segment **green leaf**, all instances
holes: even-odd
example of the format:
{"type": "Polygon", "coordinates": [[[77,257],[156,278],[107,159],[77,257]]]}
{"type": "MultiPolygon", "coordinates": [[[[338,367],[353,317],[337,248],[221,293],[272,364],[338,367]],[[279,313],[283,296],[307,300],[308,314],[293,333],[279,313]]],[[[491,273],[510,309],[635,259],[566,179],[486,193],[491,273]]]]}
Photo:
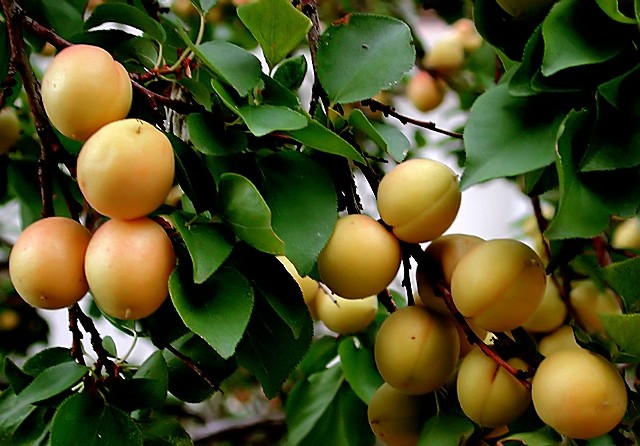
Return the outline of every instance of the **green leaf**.
{"type": "Polygon", "coordinates": [[[110,387],[109,401],[113,404],[121,409],[128,411],[132,411],[138,409],[149,409],[160,406],[166,401],[168,386],[168,372],[167,365],[164,359],[161,351],[155,351],[138,369],[135,373],[132,378],[113,382],[110,387]]]}
{"type": "Polygon", "coordinates": [[[72,396],[63,402],[55,413],[51,430],[51,446],[66,446],[77,443],[80,438],[84,446],[117,446],[121,445],[134,446],[143,446],[143,437],[138,427],[128,414],[108,404],[98,395],[87,393],[80,393],[72,396]]]}
{"type": "Polygon", "coordinates": [[[231,43],[220,40],[212,40],[193,47],[194,52],[203,63],[226,83],[234,88],[243,97],[259,85],[262,72],[259,60],[251,53],[231,43]]]}
{"type": "Polygon", "coordinates": [[[177,230],[185,243],[193,264],[193,281],[197,284],[201,284],[214,273],[224,262],[232,251],[234,240],[231,238],[220,224],[200,222],[196,221],[192,223],[185,221],[183,214],[179,212],[175,212],[170,216],[177,230]]]}
{"type": "Polygon", "coordinates": [[[61,393],[69,389],[74,385],[79,382],[82,377],[88,373],[88,368],[75,362],[64,362],[47,369],[35,377],[33,381],[21,392],[18,395],[19,399],[27,404],[31,404],[48,399],[61,393]]]}
{"type": "Polygon", "coordinates": [[[604,278],[607,283],[623,300],[627,308],[632,311],[636,311],[640,310],[640,287],[637,286],[637,278],[640,277],[640,257],[610,264],[602,270],[604,278]]]}
{"type": "Polygon", "coordinates": [[[294,337],[290,328],[279,316],[268,303],[258,298],[248,328],[238,348],[237,355],[238,363],[247,369],[259,379],[267,398],[273,398],[278,392],[281,386],[303,357],[310,345],[313,333],[313,325],[310,318],[306,319],[308,323],[302,330],[298,338],[294,337]]]}
{"type": "Polygon", "coordinates": [[[624,51],[629,41],[626,37],[626,31],[623,26],[608,19],[595,2],[578,0],[561,0],[554,5],[543,23],[542,31],[545,44],[543,60],[541,69],[544,76],[549,76],[565,69],[578,66],[597,64],[610,60],[624,51]],[[594,29],[598,29],[598,33],[593,33],[594,29]]]}
{"type": "Polygon", "coordinates": [[[287,0],[259,0],[255,2],[244,4],[237,8],[237,14],[240,19],[249,30],[260,45],[268,64],[272,68],[283,59],[302,41],[311,27],[311,20],[297,9],[287,0]]]}
{"type": "Polygon", "coordinates": [[[4,444],[9,444],[10,439],[18,429],[23,422],[38,408],[34,405],[25,403],[25,401],[16,396],[12,389],[8,389],[0,393],[0,441],[4,444]]]}
{"type": "Polygon", "coordinates": [[[418,446],[438,445],[447,446],[458,446],[464,438],[468,438],[474,431],[474,424],[468,419],[459,415],[442,413],[428,419],[423,428],[418,442],[418,446]]]}
{"type": "Polygon", "coordinates": [[[319,254],[326,244],[333,230],[337,217],[336,211],[337,199],[332,180],[324,168],[307,156],[298,152],[282,152],[258,159],[258,164],[262,178],[261,187],[265,200],[272,212],[272,225],[275,232],[284,242],[284,254],[295,265],[298,272],[303,275],[308,275],[312,269],[319,254]],[[298,217],[304,215],[303,220],[298,217]]]}
{"type": "Polygon", "coordinates": [[[604,326],[606,332],[610,339],[614,341],[619,346],[621,351],[626,354],[631,355],[640,360],[640,314],[614,314],[600,313],[599,316],[604,326]]]}
{"type": "Polygon", "coordinates": [[[225,173],[220,177],[219,188],[220,210],[222,218],[230,225],[238,237],[257,249],[273,254],[284,254],[284,243],[273,230],[271,222],[272,218],[271,211],[253,183],[245,177],[234,173],[225,173]]]}
{"type": "Polygon", "coordinates": [[[618,4],[618,0],[596,0],[596,2],[605,13],[612,19],[618,22],[628,24],[633,24],[638,21],[634,18],[628,17],[622,13],[619,9],[618,4]]]}
{"type": "Polygon", "coordinates": [[[415,51],[410,28],[400,20],[387,16],[354,13],[347,16],[331,25],[321,36],[317,54],[317,66],[319,80],[332,103],[348,103],[373,97],[381,90],[387,89],[399,81],[413,67],[415,60],[415,51]]]}
{"type": "Polygon", "coordinates": [[[314,341],[309,350],[297,368],[303,376],[311,375],[314,373],[324,370],[327,366],[327,364],[337,357],[338,353],[337,349],[338,345],[338,339],[330,336],[324,336],[314,341]]]}
{"type": "Polygon", "coordinates": [[[574,145],[580,142],[576,140],[581,137],[588,122],[588,112],[571,112],[561,127],[561,135],[557,144],[557,161],[556,161],[560,184],[560,200],[557,212],[544,234],[551,239],[588,238],[597,234],[608,226],[610,214],[607,207],[596,194],[582,183],[577,171],[574,145]]]}
{"type": "Polygon", "coordinates": [[[319,420],[332,404],[344,380],[341,368],[335,364],[333,367],[325,369],[310,376],[295,387],[290,394],[286,402],[285,410],[289,432],[289,441],[292,446],[302,444],[305,439],[319,420]]]}
{"type": "Polygon", "coordinates": [[[321,124],[314,120],[310,120],[307,126],[298,130],[294,130],[285,132],[295,140],[309,147],[324,152],[339,155],[361,163],[367,163],[362,156],[355,148],[341,137],[321,124]]]}
{"type": "Polygon", "coordinates": [[[238,109],[240,115],[252,134],[256,136],[263,136],[277,130],[296,130],[307,126],[307,118],[302,114],[283,106],[263,105],[255,105],[251,106],[243,106],[238,109]]]}
{"type": "Polygon", "coordinates": [[[356,337],[346,337],[340,341],[338,349],[341,364],[346,380],[349,384],[354,392],[365,404],[369,404],[371,398],[376,391],[384,382],[377,369],[372,350],[364,347],[356,337]]]}
{"type": "Polygon", "coordinates": [[[379,147],[390,155],[395,161],[400,162],[404,160],[410,148],[410,142],[402,132],[395,127],[390,125],[370,121],[360,109],[354,109],[349,117],[349,123],[354,127],[361,131],[375,142],[379,147]]]}
{"type": "Polygon", "coordinates": [[[307,58],[303,55],[298,55],[285,60],[277,67],[273,75],[273,79],[289,90],[296,90],[301,86],[307,71],[307,58]]]}
{"type": "Polygon", "coordinates": [[[221,268],[205,282],[200,285],[192,284],[190,274],[187,278],[180,267],[171,274],[169,282],[170,295],[175,307],[186,325],[195,333],[202,337],[225,359],[233,355],[250,319],[253,305],[253,291],[246,278],[236,271],[225,268],[221,268]]]}
{"type": "Polygon", "coordinates": [[[85,24],[85,29],[89,30],[106,23],[115,23],[128,25],[143,32],[145,36],[161,44],[165,42],[166,38],[166,34],[164,29],[159,22],[153,19],[152,17],[136,7],[120,3],[103,3],[96,8],[90,15],[85,24]]]}
{"type": "Polygon", "coordinates": [[[558,108],[557,102],[553,101],[546,97],[526,98],[513,97],[509,93],[507,84],[502,84],[482,94],[472,107],[470,116],[465,128],[464,137],[466,152],[466,162],[461,184],[463,189],[486,180],[519,174],[534,170],[553,163],[555,158],[555,147],[558,131],[565,113],[558,108]]]}
{"type": "Polygon", "coordinates": [[[53,2],[47,1],[43,1],[39,3],[42,8],[42,12],[53,29],[58,34],[63,38],[68,39],[81,32],[83,27],[83,18],[81,12],[76,9],[66,1],[57,1],[53,2]]]}
{"type": "Polygon", "coordinates": [[[187,125],[191,142],[198,151],[206,155],[222,156],[240,152],[247,148],[247,138],[244,130],[240,130],[238,126],[227,127],[218,119],[213,119],[210,115],[194,113],[187,116],[187,125]]]}
{"type": "Polygon", "coordinates": [[[516,441],[520,444],[535,446],[556,446],[562,441],[561,437],[552,429],[548,427],[543,428],[532,432],[526,432],[510,435],[502,440],[506,442],[516,441]]]}
{"type": "Polygon", "coordinates": [[[194,444],[191,438],[179,422],[169,417],[161,417],[147,422],[138,422],[138,425],[142,432],[144,439],[144,446],[193,446],[194,444]]]}

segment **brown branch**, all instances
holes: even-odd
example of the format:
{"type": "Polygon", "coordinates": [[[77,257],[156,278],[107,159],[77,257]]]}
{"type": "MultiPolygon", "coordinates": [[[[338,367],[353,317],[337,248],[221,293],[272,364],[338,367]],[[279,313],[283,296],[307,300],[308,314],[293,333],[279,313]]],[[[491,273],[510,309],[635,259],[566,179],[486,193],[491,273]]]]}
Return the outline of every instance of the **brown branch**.
{"type": "Polygon", "coordinates": [[[317,106],[320,100],[326,97],[319,81],[317,67],[317,51],[319,44],[321,32],[316,0],[300,0],[302,12],[311,20],[312,25],[310,30],[307,35],[310,51],[314,79],[312,87],[312,94],[309,111],[310,115],[314,117],[317,106]]]}
{"type": "Polygon", "coordinates": [[[95,365],[96,373],[100,374],[101,369],[104,367],[106,372],[109,377],[114,378],[118,377],[119,373],[119,368],[109,357],[108,351],[104,348],[102,338],[95,326],[92,318],[83,313],[83,312],[77,303],[70,308],[70,312],[72,312],[84,329],[90,336],[90,340],[92,347],[98,358],[95,365]]]}
{"type": "Polygon", "coordinates": [[[84,358],[82,347],[82,343],[83,335],[78,325],[77,305],[68,308],[69,330],[72,334],[72,338],[71,355],[73,359],[77,362],[82,365],[86,365],[84,358]]]}
{"type": "Polygon", "coordinates": [[[220,391],[220,387],[199,367],[195,364],[191,358],[178,350],[170,344],[166,344],[165,348],[179,359],[194,372],[207,383],[210,387],[216,391],[220,391]]]}
{"type": "Polygon", "coordinates": [[[372,112],[381,111],[386,116],[397,118],[403,125],[410,124],[454,138],[459,139],[463,139],[463,134],[458,132],[451,131],[439,128],[434,122],[417,120],[403,115],[397,112],[394,107],[387,105],[373,99],[368,99],[361,101],[361,105],[369,108],[372,112]]]}
{"type": "Polygon", "coordinates": [[[13,64],[9,63],[7,74],[1,85],[0,100],[0,109],[5,108],[7,98],[12,94],[13,88],[17,83],[15,78],[16,74],[16,70],[13,64]]]}
{"type": "Polygon", "coordinates": [[[608,250],[608,242],[605,236],[601,234],[593,238],[592,240],[594,248],[598,262],[601,267],[605,267],[611,264],[612,262],[611,254],[608,250]]]}
{"type": "Polygon", "coordinates": [[[386,289],[382,291],[377,295],[378,300],[385,308],[389,313],[393,313],[398,309],[393,299],[389,290],[386,289]]]}

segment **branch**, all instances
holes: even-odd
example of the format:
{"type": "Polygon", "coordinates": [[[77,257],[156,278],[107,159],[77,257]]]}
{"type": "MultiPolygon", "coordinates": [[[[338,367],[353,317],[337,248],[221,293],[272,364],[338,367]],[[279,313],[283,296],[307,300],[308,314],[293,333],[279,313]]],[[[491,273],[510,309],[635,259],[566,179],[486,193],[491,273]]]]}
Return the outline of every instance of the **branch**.
{"type": "Polygon", "coordinates": [[[82,365],[86,365],[83,354],[81,341],[83,340],[83,335],[78,325],[78,312],[76,306],[73,306],[68,309],[69,330],[72,334],[73,339],[71,349],[71,355],[73,359],[77,362],[82,365]]]}
{"type": "Polygon", "coordinates": [[[411,124],[454,138],[461,139],[463,138],[463,134],[439,128],[434,122],[417,120],[400,114],[396,112],[394,107],[382,103],[373,99],[367,99],[362,101],[361,100],[361,105],[369,108],[372,112],[381,111],[386,116],[390,116],[396,118],[403,124],[411,124]]]}
{"type": "Polygon", "coordinates": [[[300,0],[302,12],[311,20],[312,26],[307,36],[309,44],[314,80],[312,88],[312,94],[309,111],[310,116],[314,116],[319,101],[325,97],[325,94],[319,81],[317,69],[317,51],[321,34],[320,25],[320,21],[318,16],[316,0],[300,0]]]}
{"type": "Polygon", "coordinates": [[[92,318],[83,313],[79,305],[76,303],[68,310],[73,313],[73,317],[77,319],[88,334],[89,332],[92,347],[98,358],[95,366],[97,375],[99,374],[103,366],[104,367],[109,377],[116,378],[119,374],[119,367],[109,358],[109,354],[103,345],[101,336],[94,324],[92,318]]]}

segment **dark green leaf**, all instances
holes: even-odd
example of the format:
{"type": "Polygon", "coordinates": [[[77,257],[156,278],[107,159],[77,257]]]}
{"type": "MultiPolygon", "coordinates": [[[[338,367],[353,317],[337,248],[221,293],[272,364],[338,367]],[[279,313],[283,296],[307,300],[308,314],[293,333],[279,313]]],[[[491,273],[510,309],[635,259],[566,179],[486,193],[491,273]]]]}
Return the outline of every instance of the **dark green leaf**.
{"type": "Polygon", "coordinates": [[[327,242],[333,230],[337,217],[336,211],[337,201],[336,193],[330,177],[323,167],[303,154],[296,152],[282,152],[258,159],[262,181],[261,186],[265,200],[272,211],[272,225],[275,232],[284,242],[284,254],[294,264],[301,275],[308,275],[312,269],[319,254],[327,242]],[[300,219],[299,215],[304,215],[305,219],[300,219]]]}
{"type": "Polygon", "coordinates": [[[520,98],[509,95],[508,84],[502,84],[482,94],[471,109],[471,113],[464,132],[464,139],[466,150],[466,160],[465,169],[461,182],[462,189],[490,179],[524,173],[553,163],[555,156],[555,146],[558,132],[565,113],[558,109],[557,103],[545,98],[520,98]]]}
{"type": "Polygon", "coordinates": [[[330,336],[324,336],[314,341],[309,350],[300,364],[299,364],[298,369],[303,376],[307,376],[325,369],[328,363],[337,357],[338,353],[337,349],[338,345],[338,339],[330,336]]]}
{"type": "Polygon", "coordinates": [[[381,90],[387,89],[402,79],[415,63],[415,52],[410,29],[405,23],[393,17],[354,13],[335,23],[322,34],[317,54],[318,76],[332,103],[348,103],[373,97],[381,90]]]}
{"type": "Polygon", "coordinates": [[[124,412],[108,404],[98,395],[87,393],[80,393],[72,396],[63,402],[54,415],[51,433],[51,446],[66,446],[77,443],[78,439],[82,439],[83,446],[143,446],[143,437],[135,422],[124,412]]]}
{"type": "Polygon", "coordinates": [[[69,389],[74,385],[79,382],[82,377],[87,374],[89,369],[86,367],[74,362],[64,362],[46,369],[36,376],[32,382],[18,394],[19,399],[28,404],[31,404],[48,399],[69,389]]]}
{"type": "Polygon", "coordinates": [[[609,17],[618,22],[628,24],[632,24],[638,21],[634,18],[628,17],[622,13],[619,9],[618,4],[618,0],[596,0],[596,2],[600,7],[609,17]]]}
{"type": "Polygon", "coordinates": [[[52,347],[40,351],[27,359],[23,366],[23,371],[31,376],[35,377],[48,368],[65,362],[69,362],[73,361],[69,348],[57,347],[52,347]]]}
{"type": "MultiPolygon", "coordinates": [[[[49,407],[37,407],[19,426],[13,433],[11,437],[5,444],[13,446],[48,446],[48,440],[52,414],[49,407]]],[[[2,435],[0,435],[0,441],[3,441],[2,435]]]]}
{"type": "Polygon", "coordinates": [[[18,394],[33,381],[33,377],[21,370],[9,356],[4,358],[3,370],[2,371],[3,377],[8,382],[14,393],[18,394]]]}
{"type": "Polygon", "coordinates": [[[263,105],[255,105],[251,106],[243,106],[239,108],[239,113],[251,133],[257,136],[263,136],[277,130],[296,130],[307,126],[307,118],[302,114],[283,106],[263,105]]]}
{"type": "Polygon", "coordinates": [[[162,45],[167,37],[164,29],[159,22],[153,19],[152,17],[136,7],[120,3],[103,3],[94,10],[85,23],[85,29],[89,30],[105,23],[115,23],[128,25],[141,31],[148,37],[156,41],[162,45]]]}
{"type": "Polygon", "coordinates": [[[1,444],[9,444],[10,439],[18,429],[23,422],[35,411],[37,407],[28,403],[16,396],[12,389],[8,389],[0,393],[0,440],[1,444]]]}
{"type": "Polygon", "coordinates": [[[365,404],[369,404],[371,398],[375,392],[384,382],[377,369],[372,350],[364,347],[356,337],[346,337],[340,341],[338,349],[341,364],[345,378],[353,391],[365,404]]]}
{"type": "Polygon", "coordinates": [[[281,106],[303,113],[307,113],[302,108],[300,100],[294,91],[264,73],[262,77],[265,87],[261,92],[260,99],[261,104],[281,106]]]}
{"type": "Polygon", "coordinates": [[[277,67],[275,72],[273,75],[273,79],[280,83],[286,88],[290,90],[297,90],[301,85],[307,72],[307,60],[305,56],[299,55],[285,60],[277,67]]]}
{"type": "Polygon", "coordinates": [[[603,269],[604,278],[611,288],[618,293],[623,300],[627,308],[632,311],[636,311],[640,310],[640,288],[637,284],[637,280],[640,275],[640,258],[636,257],[625,261],[613,263],[603,269]]]}
{"type": "Polygon", "coordinates": [[[245,96],[256,87],[258,86],[261,79],[262,70],[259,60],[253,55],[247,51],[231,43],[220,40],[215,40],[200,44],[193,48],[196,54],[203,62],[206,66],[210,69],[226,83],[234,88],[241,96],[245,96]]]}
{"type": "Polygon", "coordinates": [[[272,68],[291,52],[304,38],[311,27],[311,20],[297,9],[287,0],[258,0],[258,1],[245,4],[237,8],[237,15],[261,46],[268,64],[272,68]]]}
{"type": "Polygon", "coordinates": [[[144,446],[193,446],[194,443],[189,435],[181,425],[174,419],[167,417],[152,420],[148,422],[137,422],[140,428],[144,437],[144,446]]]}
{"type": "Polygon", "coordinates": [[[115,381],[110,388],[110,402],[122,409],[128,411],[151,408],[160,406],[165,402],[168,389],[168,374],[167,365],[160,351],[155,351],[138,369],[135,373],[132,378],[128,379],[115,381]]]}
{"type": "Polygon", "coordinates": [[[171,274],[169,284],[170,294],[175,307],[186,325],[195,333],[204,339],[225,359],[233,355],[250,319],[253,305],[253,292],[250,284],[241,274],[234,270],[224,268],[220,269],[205,282],[200,285],[192,284],[190,275],[186,278],[179,268],[171,274]]]}
{"type": "Polygon", "coordinates": [[[200,222],[196,221],[192,223],[187,222],[181,212],[174,212],[171,216],[177,230],[181,236],[185,243],[193,264],[193,281],[197,284],[203,283],[208,278],[221,266],[232,251],[234,241],[220,224],[200,222]]]}
{"type": "Polygon", "coordinates": [[[253,183],[245,177],[234,173],[226,173],[221,176],[219,185],[220,191],[219,196],[220,200],[221,216],[232,228],[238,237],[257,249],[273,254],[284,254],[284,243],[272,229],[272,216],[271,211],[261,195],[253,183]]]}
{"type": "Polygon", "coordinates": [[[204,114],[190,114],[187,118],[187,124],[191,141],[196,149],[206,155],[211,155],[220,156],[240,152],[247,148],[247,138],[245,132],[237,127],[239,126],[225,127],[223,122],[218,119],[214,119],[204,114]]]}
{"type": "Polygon", "coordinates": [[[444,413],[428,419],[421,432],[418,446],[438,445],[447,446],[458,446],[464,438],[468,438],[474,431],[474,424],[468,419],[458,415],[444,413]]]}
{"type": "Polygon", "coordinates": [[[109,356],[113,358],[117,358],[118,357],[117,352],[117,346],[115,342],[111,336],[105,336],[102,341],[102,345],[104,349],[108,352],[109,356]]]}
{"type": "Polygon", "coordinates": [[[47,1],[41,1],[42,12],[53,29],[57,33],[63,38],[68,39],[82,31],[83,23],[83,18],[81,12],[65,1],[60,0],[55,2],[47,1]]]}
{"type": "Polygon", "coordinates": [[[298,338],[294,337],[290,328],[279,316],[268,303],[261,299],[256,301],[256,307],[252,314],[251,320],[244,337],[238,346],[237,357],[239,364],[247,369],[259,379],[267,398],[273,398],[278,392],[281,386],[303,357],[310,345],[313,333],[313,325],[310,318],[306,318],[308,325],[302,329],[298,338]]]}
{"type": "Polygon", "coordinates": [[[314,120],[310,120],[307,126],[298,130],[286,132],[295,140],[307,146],[320,151],[333,154],[340,155],[358,162],[365,163],[365,161],[361,154],[350,144],[341,137],[321,124],[314,120]]]}

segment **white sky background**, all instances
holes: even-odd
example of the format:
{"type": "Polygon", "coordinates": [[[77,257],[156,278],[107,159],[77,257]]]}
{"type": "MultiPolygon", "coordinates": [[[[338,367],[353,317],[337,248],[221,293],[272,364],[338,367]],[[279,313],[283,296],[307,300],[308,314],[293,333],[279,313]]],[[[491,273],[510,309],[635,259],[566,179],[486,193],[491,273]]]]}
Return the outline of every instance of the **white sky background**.
{"type": "MultiPolygon", "coordinates": [[[[447,233],[463,233],[475,235],[487,239],[505,237],[519,237],[521,233],[516,223],[531,212],[530,205],[527,199],[523,197],[514,185],[503,180],[498,180],[473,187],[463,192],[461,208],[455,221],[447,233]]],[[[395,98],[393,103],[399,113],[422,120],[435,122],[440,128],[453,129],[462,121],[461,115],[450,112],[457,106],[457,95],[450,91],[441,107],[431,112],[421,114],[407,99],[395,98]]],[[[40,312],[50,323],[50,345],[67,347],[71,346],[71,335],[68,329],[68,315],[66,310],[40,312]]],[[[0,229],[8,240],[15,240],[19,231],[17,222],[18,208],[15,202],[0,208],[0,229]]],[[[424,156],[444,162],[460,174],[455,160],[441,149],[434,148],[437,141],[442,140],[440,135],[429,133],[427,137],[430,144],[424,149],[424,156]]],[[[112,336],[117,344],[119,354],[126,352],[130,347],[132,338],[121,333],[103,319],[96,323],[98,329],[103,336],[112,336]]],[[[428,45],[435,40],[446,31],[446,26],[428,17],[421,21],[420,34],[423,41],[428,45]]],[[[378,218],[375,203],[368,187],[358,175],[361,193],[366,213],[378,218]]],[[[147,340],[139,340],[129,361],[134,363],[143,361],[148,355],[152,348],[147,340]]],[[[310,82],[303,86],[307,93],[302,95],[303,104],[308,102],[308,90],[310,82]]],[[[398,280],[392,284],[393,288],[400,290],[401,273],[398,280]]],[[[410,141],[415,127],[406,127],[410,141]]],[[[80,303],[85,307],[87,302],[80,303]]],[[[387,122],[395,122],[392,118],[387,122]]],[[[309,73],[307,80],[311,77],[309,73]]]]}

